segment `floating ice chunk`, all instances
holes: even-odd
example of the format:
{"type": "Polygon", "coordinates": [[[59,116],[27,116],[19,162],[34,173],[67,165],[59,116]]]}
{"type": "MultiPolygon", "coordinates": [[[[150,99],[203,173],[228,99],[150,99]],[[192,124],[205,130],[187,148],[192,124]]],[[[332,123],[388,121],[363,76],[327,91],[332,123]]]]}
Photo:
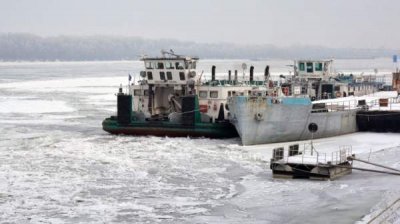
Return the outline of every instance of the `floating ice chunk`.
{"type": "MultiPolygon", "coordinates": [[[[91,93],[96,93],[100,94],[116,92],[118,87],[120,83],[125,83],[126,77],[97,77],[95,78],[74,78],[54,80],[27,81],[19,82],[4,83],[0,83],[0,89],[11,89],[14,91],[21,91],[44,92],[46,93],[51,92],[63,92],[74,93],[78,92],[91,93]]],[[[114,96],[112,93],[110,96],[114,96]]]]}
{"type": "Polygon", "coordinates": [[[0,113],[44,113],[67,112],[71,112],[75,111],[75,109],[66,105],[66,103],[62,101],[57,101],[35,100],[24,100],[10,99],[8,100],[4,100],[0,101],[0,113]]]}

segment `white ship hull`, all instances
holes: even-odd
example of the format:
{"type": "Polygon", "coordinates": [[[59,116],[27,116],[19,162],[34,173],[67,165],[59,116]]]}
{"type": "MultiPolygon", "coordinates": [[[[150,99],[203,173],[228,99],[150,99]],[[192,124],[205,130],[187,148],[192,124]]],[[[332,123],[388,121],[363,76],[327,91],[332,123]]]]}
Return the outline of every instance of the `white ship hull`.
{"type": "Polygon", "coordinates": [[[277,101],[275,99],[262,97],[255,98],[249,97],[237,96],[230,99],[228,104],[230,113],[230,120],[237,130],[240,136],[243,145],[265,144],[270,143],[304,140],[315,138],[321,138],[341,135],[355,132],[357,131],[356,120],[356,110],[345,109],[332,111],[322,110],[317,113],[312,113],[312,105],[308,98],[282,98],[277,101]],[[310,123],[316,123],[319,129],[314,133],[310,133],[308,127],[310,123]]]}

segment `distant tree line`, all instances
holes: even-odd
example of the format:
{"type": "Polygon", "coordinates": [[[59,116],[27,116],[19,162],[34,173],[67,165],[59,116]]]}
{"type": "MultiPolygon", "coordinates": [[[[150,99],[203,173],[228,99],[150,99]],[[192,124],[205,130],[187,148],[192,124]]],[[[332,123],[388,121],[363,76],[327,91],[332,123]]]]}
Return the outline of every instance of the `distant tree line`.
{"type": "Polygon", "coordinates": [[[0,60],[5,61],[16,61],[20,60],[29,61],[52,61],[56,60],[65,61],[117,60],[132,60],[137,59],[144,54],[154,56],[160,55],[161,48],[167,50],[172,49],[179,54],[199,56],[200,58],[237,59],[287,59],[310,58],[326,59],[331,58],[359,58],[390,57],[396,49],[377,49],[333,48],[314,46],[306,46],[298,45],[284,48],[271,45],[242,45],[227,43],[200,43],[185,41],[181,41],[170,39],[148,39],[137,37],[95,36],[66,36],[44,37],[31,34],[19,33],[2,33],[0,36],[0,60]]]}

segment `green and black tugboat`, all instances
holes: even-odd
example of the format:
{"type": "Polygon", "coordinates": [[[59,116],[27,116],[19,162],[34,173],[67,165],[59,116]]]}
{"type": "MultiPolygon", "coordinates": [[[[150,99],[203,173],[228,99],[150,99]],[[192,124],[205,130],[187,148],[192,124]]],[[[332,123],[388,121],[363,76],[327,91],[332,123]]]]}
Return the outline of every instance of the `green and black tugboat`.
{"type": "MultiPolygon", "coordinates": [[[[173,137],[188,137],[229,138],[238,137],[238,133],[234,127],[226,118],[228,113],[226,103],[227,95],[233,93],[238,94],[248,92],[251,88],[250,86],[240,85],[217,85],[219,81],[215,80],[215,66],[213,66],[212,78],[206,85],[201,83],[201,76],[195,81],[196,73],[196,65],[198,58],[177,55],[172,52],[163,52],[163,57],[149,57],[141,58],[145,65],[145,71],[140,72],[141,80],[129,86],[128,90],[125,94],[121,85],[117,97],[117,116],[112,116],[104,120],[102,124],[104,130],[113,134],[138,135],[166,136],[173,137]]],[[[232,83],[239,84],[239,82],[231,79],[232,83]]]]}
{"type": "Polygon", "coordinates": [[[132,95],[121,93],[118,96],[118,109],[117,116],[112,116],[103,121],[103,129],[108,132],[114,134],[139,135],[165,136],[174,137],[184,137],[188,136],[195,137],[222,138],[228,138],[237,137],[238,135],[234,127],[228,122],[226,120],[213,122],[209,121],[202,121],[201,117],[204,116],[199,110],[198,99],[196,95],[185,96],[181,97],[182,105],[182,111],[179,115],[175,115],[177,119],[171,120],[170,118],[158,116],[149,118],[145,118],[143,113],[131,110],[132,100],[132,95]]]}

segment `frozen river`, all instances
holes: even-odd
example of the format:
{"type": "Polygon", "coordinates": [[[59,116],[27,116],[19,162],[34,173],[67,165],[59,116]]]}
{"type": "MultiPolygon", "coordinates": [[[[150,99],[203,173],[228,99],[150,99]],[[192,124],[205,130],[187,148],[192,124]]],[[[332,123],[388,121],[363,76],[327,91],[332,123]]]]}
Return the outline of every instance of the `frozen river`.
{"type": "MultiPolygon", "coordinates": [[[[281,180],[272,178],[269,162],[271,151],[277,144],[245,147],[239,145],[239,139],[221,140],[174,138],[113,136],[101,130],[101,121],[116,112],[116,99],[114,95],[120,83],[126,84],[128,73],[137,74],[141,68],[141,62],[64,62],[11,63],[1,62],[0,70],[0,223],[345,223],[366,222],[400,197],[400,177],[357,171],[336,181],[281,180]]],[[[400,169],[400,134],[357,133],[349,135],[315,141],[316,148],[324,152],[336,151],[339,145],[352,145],[357,157],[380,163],[400,169]]],[[[363,70],[372,71],[376,67],[381,72],[391,71],[390,58],[373,60],[360,60],[338,61],[338,70],[358,72],[363,70]]],[[[202,61],[199,68],[209,73],[211,65],[216,64],[221,73],[230,68],[240,68],[242,61],[215,61],[202,61]]],[[[286,74],[288,61],[268,61],[274,74],[286,74]]],[[[392,223],[400,223],[400,217],[395,210],[387,220],[392,223]]],[[[256,64],[256,72],[262,72],[267,62],[246,62],[256,64]]],[[[360,168],[368,166],[356,163],[360,168]]]]}

